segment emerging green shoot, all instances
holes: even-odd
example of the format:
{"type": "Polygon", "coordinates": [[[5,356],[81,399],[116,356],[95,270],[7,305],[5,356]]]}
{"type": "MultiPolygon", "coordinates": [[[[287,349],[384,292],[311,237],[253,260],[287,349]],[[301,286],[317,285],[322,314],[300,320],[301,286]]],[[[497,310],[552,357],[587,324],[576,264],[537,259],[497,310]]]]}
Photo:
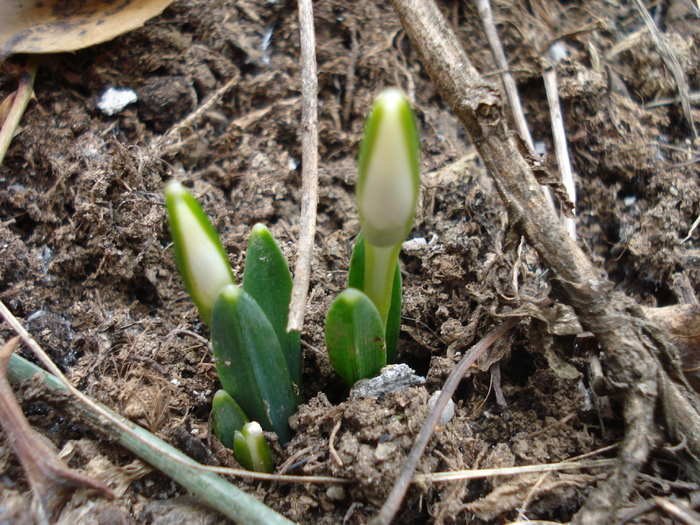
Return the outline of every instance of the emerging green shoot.
{"type": "Polygon", "coordinates": [[[412,227],[420,184],[419,147],[417,128],[407,99],[399,89],[387,89],[378,96],[367,119],[358,162],[357,201],[361,231],[352,256],[347,289],[338,296],[330,308],[326,320],[326,341],[332,364],[340,376],[351,385],[357,380],[375,375],[388,362],[393,362],[396,357],[400,327],[401,299],[401,278],[398,261],[401,246],[412,227]]]}
{"type": "Polygon", "coordinates": [[[244,468],[252,471],[272,473],[273,469],[273,464],[271,450],[263,434],[262,428],[256,421],[245,424],[241,430],[235,432],[234,441],[234,454],[236,461],[244,468]]]}
{"type": "Polygon", "coordinates": [[[234,435],[236,431],[240,431],[249,420],[243,411],[233,398],[224,390],[218,390],[215,394],[212,403],[212,418],[213,428],[216,434],[224,446],[232,450],[234,449],[234,435]]]}
{"type": "Polygon", "coordinates": [[[249,422],[243,411],[231,396],[223,390],[218,390],[214,397],[212,409],[213,423],[214,430],[224,446],[234,451],[234,457],[243,468],[260,472],[272,472],[273,467],[271,451],[260,426],[257,422],[249,422]]]}
{"type": "Polygon", "coordinates": [[[179,270],[187,290],[198,309],[200,316],[206,324],[210,324],[212,308],[217,295],[222,288],[235,282],[226,253],[215,230],[207,218],[203,210],[187,189],[178,182],[172,182],[165,188],[165,194],[174,252],[179,270]]]}
{"type": "Polygon", "coordinates": [[[272,325],[259,305],[243,288],[229,284],[218,293],[212,312],[211,325],[212,343],[217,371],[223,387],[236,401],[251,420],[259,421],[263,428],[277,433],[281,442],[286,444],[290,439],[288,419],[295,411],[299,400],[292,383],[286,359],[272,325]]]}
{"type": "Polygon", "coordinates": [[[286,328],[292,289],[292,277],[281,249],[267,227],[262,224],[257,224],[252,228],[249,240],[243,277],[243,287],[258,304],[272,325],[286,359],[292,381],[298,390],[301,384],[301,357],[300,334],[297,330],[287,333],[286,328]]]}
{"type": "Polygon", "coordinates": [[[340,293],[333,302],[327,314],[325,332],[326,344],[332,365],[335,370],[348,385],[352,385],[359,380],[377,375],[386,364],[385,337],[385,329],[375,305],[363,292],[353,288],[349,288],[340,293]]]}
{"type": "Polygon", "coordinates": [[[166,186],[165,194],[176,259],[184,282],[204,321],[210,326],[216,367],[224,390],[217,392],[213,401],[213,416],[215,431],[226,447],[235,448],[234,437],[250,418],[260,422],[265,429],[276,432],[283,444],[290,440],[290,432],[287,421],[298,405],[301,376],[300,333],[286,333],[286,324],[291,296],[292,278],[281,250],[267,228],[261,224],[254,225],[249,241],[243,288],[237,287],[225,252],[216,232],[197,202],[179,182],[166,186]]]}

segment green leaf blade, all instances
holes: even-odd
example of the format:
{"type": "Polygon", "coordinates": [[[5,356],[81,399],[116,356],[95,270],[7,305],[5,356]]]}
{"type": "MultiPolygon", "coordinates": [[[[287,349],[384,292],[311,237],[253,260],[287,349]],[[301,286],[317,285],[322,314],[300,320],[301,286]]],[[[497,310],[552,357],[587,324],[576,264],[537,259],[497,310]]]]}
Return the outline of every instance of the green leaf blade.
{"type": "Polygon", "coordinates": [[[211,334],[216,367],[223,387],[237,402],[249,418],[258,422],[267,430],[275,431],[283,444],[291,438],[288,422],[289,417],[295,412],[298,399],[293,387],[286,361],[273,327],[259,306],[245,290],[232,284],[221,290],[215,302],[212,314],[211,334]]]}
{"type": "Polygon", "coordinates": [[[292,288],[292,277],[285,258],[276,241],[267,227],[261,224],[256,224],[251,231],[247,252],[245,268],[243,276],[243,287],[259,305],[271,323],[282,348],[292,380],[299,390],[301,383],[301,357],[300,334],[297,330],[287,333],[286,329],[292,288]]]}
{"type": "Polygon", "coordinates": [[[385,333],[383,324],[377,308],[367,296],[359,290],[352,288],[344,290],[334,301],[327,314],[325,331],[327,348],[333,367],[345,382],[351,386],[360,379],[372,377],[378,374],[382,367],[386,366],[385,333]]]}
{"type": "Polygon", "coordinates": [[[212,422],[215,433],[225,447],[233,450],[234,446],[234,433],[241,430],[245,424],[249,422],[248,418],[235,400],[224,390],[218,390],[215,394],[212,403],[212,422]]]}

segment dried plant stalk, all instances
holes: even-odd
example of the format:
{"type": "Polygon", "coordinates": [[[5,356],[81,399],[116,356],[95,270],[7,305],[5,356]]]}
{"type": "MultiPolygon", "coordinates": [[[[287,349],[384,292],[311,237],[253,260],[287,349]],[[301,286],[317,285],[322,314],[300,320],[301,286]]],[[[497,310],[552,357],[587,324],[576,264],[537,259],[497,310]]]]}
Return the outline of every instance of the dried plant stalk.
{"type": "Polygon", "coordinates": [[[303,322],[310,277],[316,227],[316,217],[318,201],[318,163],[317,96],[318,88],[312,4],[310,0],[299,0],[299,14],[301,41],[302,81],[302,108],[301,131],[302,153],[302,198],[300,232],[287,331],[301,331],[303,322]]]}

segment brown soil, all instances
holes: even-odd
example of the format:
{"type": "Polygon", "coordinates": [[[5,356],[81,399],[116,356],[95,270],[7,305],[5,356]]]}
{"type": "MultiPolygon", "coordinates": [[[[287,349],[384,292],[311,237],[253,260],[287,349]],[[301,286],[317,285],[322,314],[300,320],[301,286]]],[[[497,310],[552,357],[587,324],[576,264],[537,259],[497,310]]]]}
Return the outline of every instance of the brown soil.
{"type": "MultiPolygon", "coordinates": [[[[296,1],[237,2],[180,0],[145,26],[99,47],[45,58],[36,82],[35,95],[0,172],[0,297],[80,389],[182,449],[193,440],[207,450],[197,459],[232,464],[210,431],[209,411],[218,382],[206,341],[208,334],[177,275],[161,193],[166,182],[176,178],[191,187],[219,230],[237,277],[242,275],[248,231],[255,222],[267,223],[293,262],[300,204],[300,64],[296,1]],[[95,107],[101,91],[110,86],[135,88],[140,101],[109,118],[95,107]],[[239,81],[190,128],[163,143],[163,134],[233,77],[239,81]]],[[[308,524],[365,523],[383,502],[427,413],[426,400],[443,382],[462,354],[498,321],[486,314],[489,283],[481,282],[488,265],[498,263],[507,216],[464,131],[429,81],[387,3],[314,1],[319,75],[320,201],[310,300],[304,333],[304,404],[292,421],[296,438],[277,453],[278,465],[296,454],[296,473],[342,476],[355,482],[343,488],[309,484],[236,483],[293,520],[308,524]],[[380,87],[402,86],[414,103],[421,132],[424,176],[421,206],[411,237],[426,240],[403,253],[404,303],[399,359],[429,379],[425,385],[377,399],[348,399],[324,351],[323,322],[329,303],[345,287],[348,259],[359,228],[353,198],[356,154],[365,114],[380,87]]],[[[554,157],[540,56],[559,37],[571,54],[556,67],[568,141],[578,185],[578,231],[581,244],[618,287],[649,308],[687,302],[700,291],[700,230],[682,242],[700,212],[700,180],[690,130],[677,103],[644,108],[652,100],[676,96],[675,84],[647,33],[631,1],[540,1],[527,3],[501,0],[492,4],[535,140],[554,157]]],[[[497,347],[506,409],[496,402],[490,360],[463,381],[455,397],[456,415],[432,440],[418,470],[428,472],[560,461],[619,442],[622,432],[619,399],[596,399],[589,388],[589,359],[600,351],[593,340],[568,333],[548,333],[541,322],[524,323],[497,347]]],[[[80,469],[99,457],[97,474],[109,472],[122,497],[110,503],[88,493],[76,496],[62,513],[61,523],[223,523],[163,475],[145,468],[134,456],[19,389],[30,422],[60,448],[71,448],[70,465],[80,469]]],[[[397,523],[505,523],[518,517],[567,522],[605,472],[600,470],[412,486],[397,523]]],[[[691,1],[674,0],[654,9],[693,91],[700,89],[700,26],[691,1]]],[[[444,1],[442,6],[479,70],[494,82],[499,79],[473,2],[444,1]]],[[[682,467],[655,453],[639,481],[630,510],[653,496],[685,497],[698,486],[688,482],[682,467]]],[[[0,523],[27,521],[30,497],[19,465],[0,436],[0,523]]],[[[520,292],[534,296],[547,292],[546,272],[527,248],[519,265],[520,292]]],[[[636,523],[672,523],[671,518],[652,508],[636,523]]],[[[0,85],[4,95],[16,87],[9,78],[0,85]]],[[[4,325],[0,335],[7,340],[13,333],[4,325]]]]}

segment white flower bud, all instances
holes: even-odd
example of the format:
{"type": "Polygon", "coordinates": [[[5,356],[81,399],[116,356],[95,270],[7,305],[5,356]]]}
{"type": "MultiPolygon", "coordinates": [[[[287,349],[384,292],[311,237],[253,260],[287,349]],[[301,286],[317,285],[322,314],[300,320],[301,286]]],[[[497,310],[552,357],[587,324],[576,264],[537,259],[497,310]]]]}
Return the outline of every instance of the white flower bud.
{"type": "Polygon", "coordinates": [[[410,105],[404,94],[399,89],[386,89],[377,98],[367,120],[359,157],[359,172],[357,188],[357,197],[360,225],[367,241],[376,246],[394,246],[404,241],[412,226],[420,183],[419,146],[417,131],[410,105]]]}
{"type": "Polygon", "coordinates": [[[176,181],[166,186],[165,193],[171,231],[177,263],[185,285],[203,320],[209,325],[213,305],[218,293],[223,287],[235,283],[227,256],[215,230],[199,205],[186,188],[176,181]]]}

